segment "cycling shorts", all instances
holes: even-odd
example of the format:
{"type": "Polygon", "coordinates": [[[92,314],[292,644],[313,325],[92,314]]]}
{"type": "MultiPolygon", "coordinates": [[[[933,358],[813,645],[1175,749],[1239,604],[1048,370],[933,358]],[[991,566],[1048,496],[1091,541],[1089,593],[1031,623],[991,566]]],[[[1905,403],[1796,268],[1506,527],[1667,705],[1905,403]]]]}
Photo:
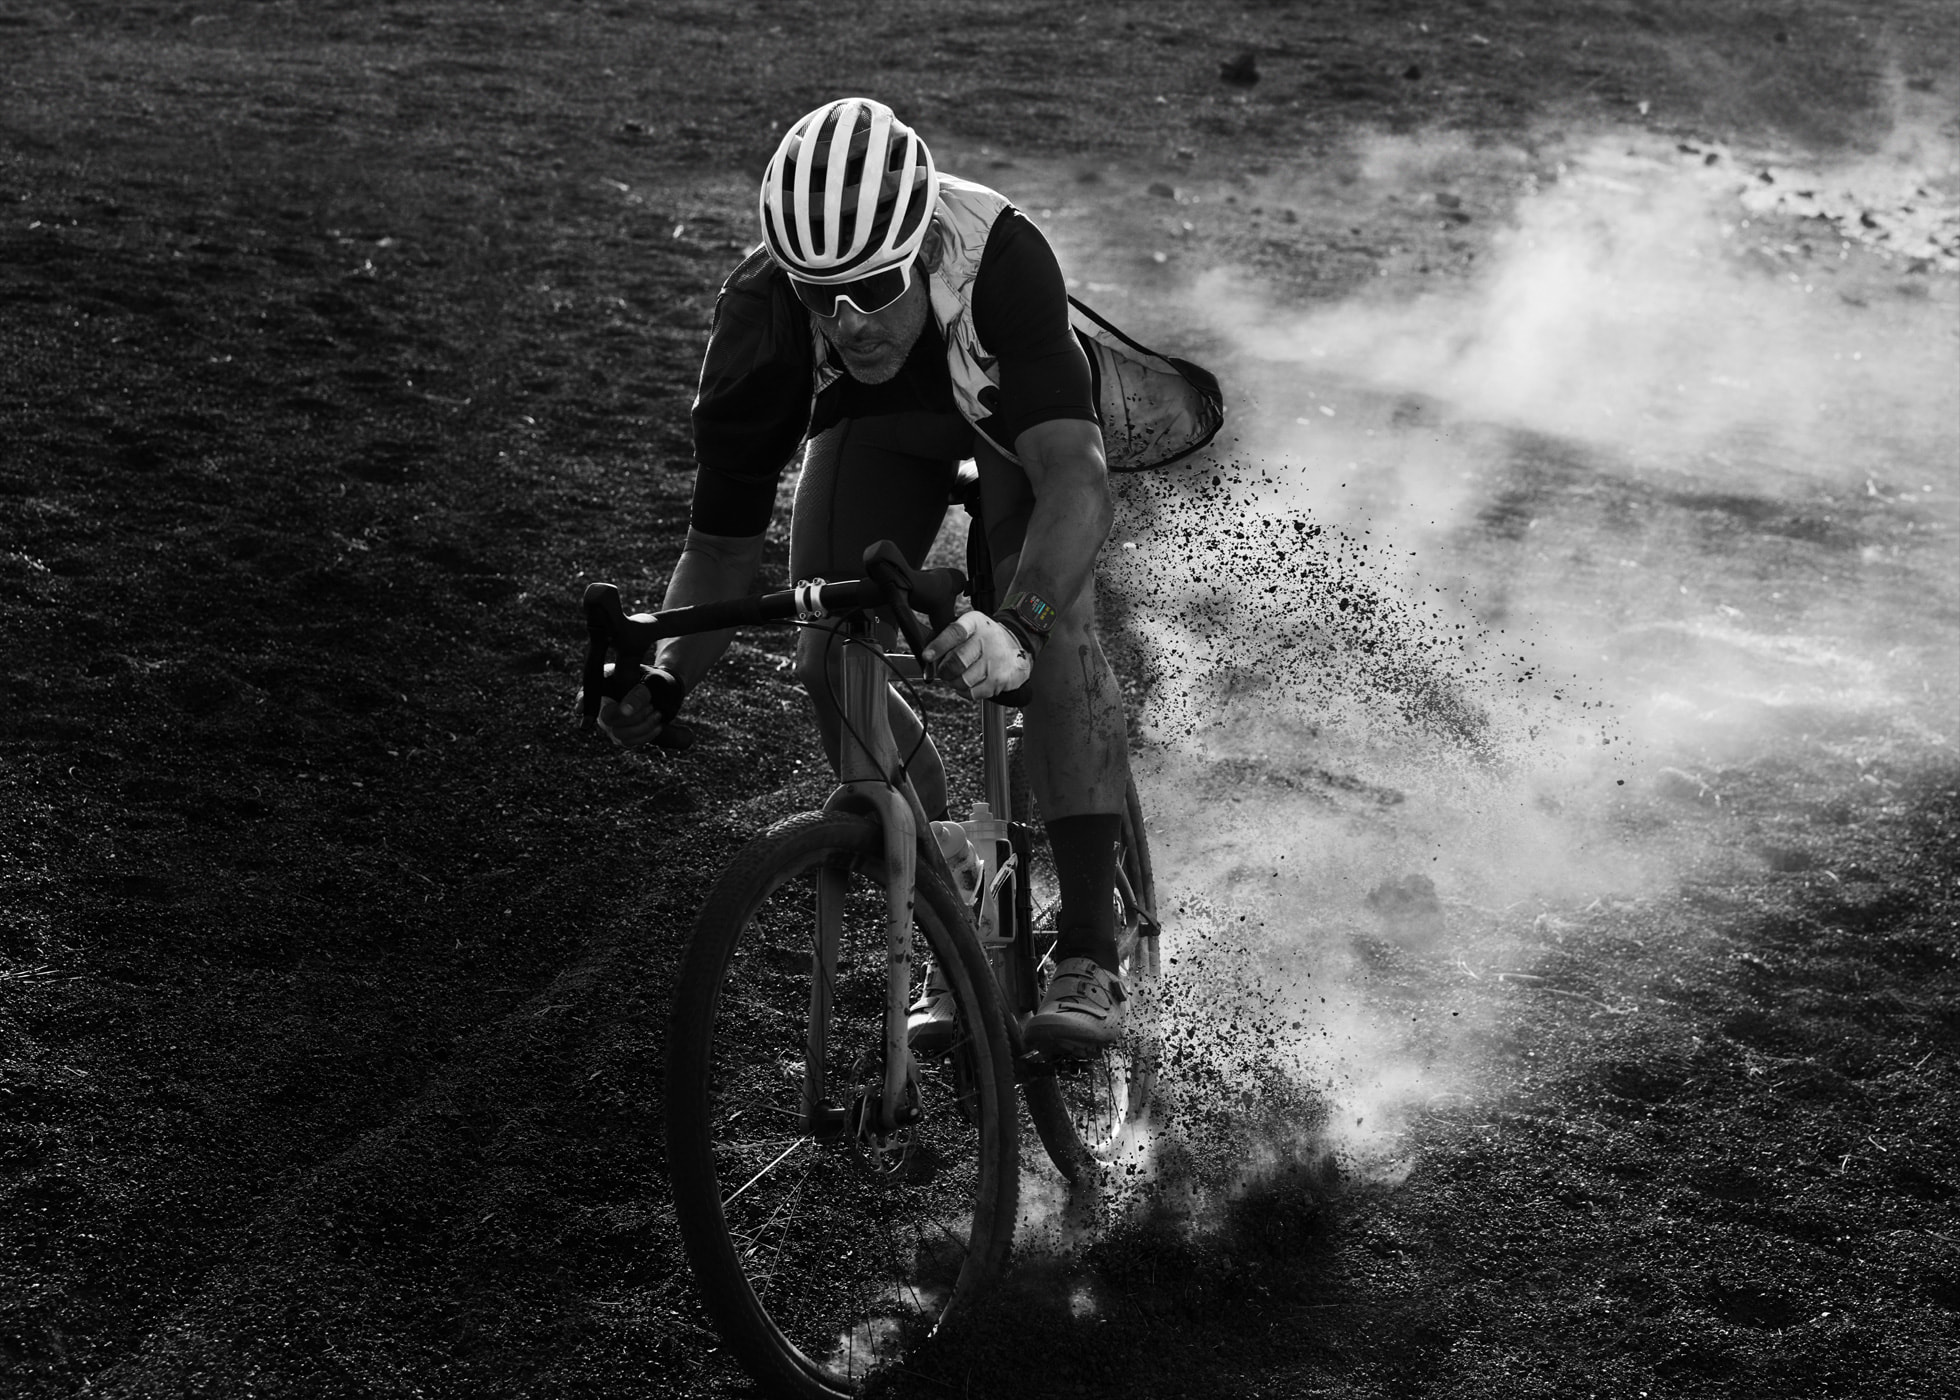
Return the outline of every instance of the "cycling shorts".
{"type": "Polygon", "coordinates": [[[1020,552],[1034,503],[1033,490],[1023,469],[994,449],[957,413],[911,412],[842,420],[809,439],[795,492],[791,524],[790,565],[792,580],[860,578],[864,549],[881,539],[891,539],[915,568],[921,565],[943,521],[961,460],[971,457],[979,468],[982,499],[981,523],[996,570],[1011,569],[1020,552]]]}

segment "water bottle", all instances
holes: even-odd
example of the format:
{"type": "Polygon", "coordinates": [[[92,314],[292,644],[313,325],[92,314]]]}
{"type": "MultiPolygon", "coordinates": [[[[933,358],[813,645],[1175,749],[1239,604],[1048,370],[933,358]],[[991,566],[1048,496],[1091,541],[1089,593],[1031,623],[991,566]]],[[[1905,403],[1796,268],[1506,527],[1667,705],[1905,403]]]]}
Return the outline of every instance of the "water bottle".
{"type": "Polygon", "coordinates": [[[933,832],[955,882],[956,892],[967,906],[971,907],[978,898],[982,873],[981,858],[962,825],[955,820],[932,821],[933,832]]]}

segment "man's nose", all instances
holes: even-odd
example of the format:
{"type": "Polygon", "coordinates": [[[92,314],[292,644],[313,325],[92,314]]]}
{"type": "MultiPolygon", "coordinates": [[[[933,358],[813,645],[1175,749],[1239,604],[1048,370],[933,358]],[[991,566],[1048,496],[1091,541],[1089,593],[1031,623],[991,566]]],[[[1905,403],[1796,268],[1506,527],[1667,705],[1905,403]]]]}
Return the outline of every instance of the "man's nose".
{"type": "Polygon", "coordinates": [[[849,302],[839,302],[836,320],[839,333],[844,339],[853,339],[862,331],[873,323],[873,318],[861,312],[849,302]]]}

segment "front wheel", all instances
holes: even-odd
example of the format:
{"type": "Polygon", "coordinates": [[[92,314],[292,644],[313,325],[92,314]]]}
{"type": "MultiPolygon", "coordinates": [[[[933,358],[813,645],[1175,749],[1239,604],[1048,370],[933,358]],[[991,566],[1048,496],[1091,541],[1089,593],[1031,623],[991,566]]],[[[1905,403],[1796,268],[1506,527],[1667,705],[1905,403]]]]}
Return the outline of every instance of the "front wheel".
{"type": "MultiPolygon", "coordinates": [[[[1116,1044],[1088,1058],[1061,1061],[1034,1070],[1022,1083],[1032,1125],[1054,1165],[1072,1185],[1093,1175],[1101,1166],[1117,1161],[1134,1143],[1155,1089],[1159,1054],[1150,1022],[1158,966],[1156,897],[1149,849],[1138,795],[1133,782],[1128,785],[1119,841],[1116,887],[1114,893],[1119,970],[1130,997],[1123,1036],[1116,1044]]],[[[1052,861],[1039,851],[1030,865],[1034,884],[1035,948],[1045,968],[1056,935],[1055,914],[1058,901],[1052,894],[1052,861]]],[[[1025,786],[1016,795],[1016,811],[1031,810],[1020,805],[1025,786]]]]}
{"type": "Polygon", "coordinates": [[[915,931],[950,983],[959,1009],[960,1041],[948,1055],[916,1065],[903,1127],[881,1130],[887,952],[882,833],[877,823],[855,816],[808,814],[784,823],[742,849],[718,881],[698,917],[676,992],[667,1053],[667,1142],[677,1216],[689,1259],[717,1329],[744,1367],[772,1393],[812,1397],[854,1396],[974,1297],[1002,1267],[1014,1227],[1018,1165],[1010,1042],[987,963],[958,900],[930,869],[917,874],[915,931]]]}

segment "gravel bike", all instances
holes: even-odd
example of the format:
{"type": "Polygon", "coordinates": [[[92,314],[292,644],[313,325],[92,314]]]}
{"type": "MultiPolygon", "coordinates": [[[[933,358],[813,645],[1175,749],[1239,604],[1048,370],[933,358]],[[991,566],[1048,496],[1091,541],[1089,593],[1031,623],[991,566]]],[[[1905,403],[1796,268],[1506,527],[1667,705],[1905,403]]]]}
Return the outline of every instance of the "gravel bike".
{"type": "MultiPolygon", "coordinates": [[[[929,679],[916,654],[953,618],[966,581],[959,569],[911,570],[894,544],[867,549],[862,580],[814,583],[738,599],[628,618],[612,584],[589,585],[583,712],[591,728],[602,696],[624,697],[656,639],[760,623],[834,621],[836,696],[843,721],[838,783],[821,810],[787,818],[737,852],[699,910],[677,984],[666,1057],[667,1152],[677,1216],[689,1260],[719,1332],[748,1372],[776,1394],[851,1397],[976,1298],[1005,1263],[1015,1224],[1021,1150],[1016,1085],[1045,1152],[1070,1182],[1082,1182],[1125,1147],[1148,1107],[1155,1060],[1134,1038],[1088,1060],[1041,1060],[1024,1052],[1019,1027],[1039,1002],[1049,928],[1036,901],[1045,868],[1002,705],[980,703],[983,798],[961,824],[981,859],[974,897],[961,896],[888,724],[891,682],[929,679]],[[955,1000],[957,1032],[943,1054],[912,1054],[906,1019],[924,978],[922,952],[939,968],[955,1000]],[[887,653],[877,615],[895,622],[914,655],[887,653]]],[[[1122,968],[1133,995],[1157,975],[1155,893],[1141,812],[1132,784],[1123,821],[1116,896],[1122,968]]]]}

